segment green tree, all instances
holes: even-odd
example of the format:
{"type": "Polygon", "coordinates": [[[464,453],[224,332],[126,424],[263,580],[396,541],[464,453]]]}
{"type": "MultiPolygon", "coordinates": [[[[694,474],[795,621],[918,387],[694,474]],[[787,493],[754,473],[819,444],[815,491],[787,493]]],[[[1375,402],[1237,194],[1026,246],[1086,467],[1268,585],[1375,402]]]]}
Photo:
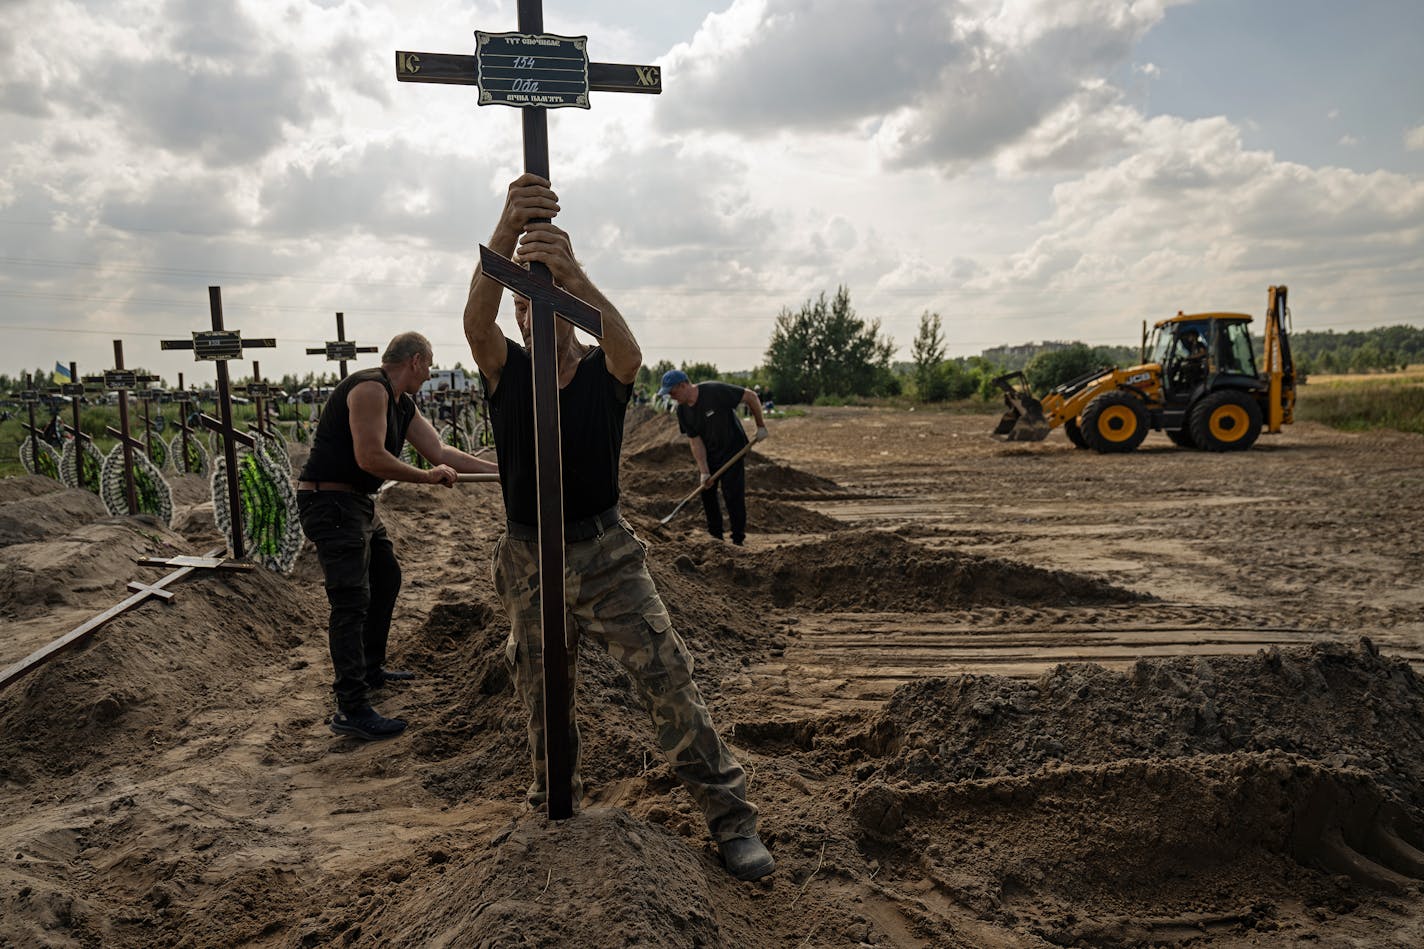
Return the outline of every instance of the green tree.
{"type": "Polygon", "coordinates": [[[1075,343],[1065,348],[1041,352],[1030,360],[1024,370],[1033,391],[1040,394],[1087,373],[1114,364],[1110,354],[1081,343],[1075,343]]]}
{"type": "Polygon", "coordinates": [[[719,379],[719,373],[716,365],[706,362],[684,362],[679,368],[689,376],[689,380],[694,383],[719,379]]]}
{"type": "Polygon", "coordinates": [[[645,364],[639,368],[635,381],[636,386],[642,388],[651,387],[654,391],[659,387],[663,373],[676,368],[671,361],[664,359],[650,367],[645,364]]]}
{"type": "Polygon", "coordinates": [[[829,303],[824,292],[815,300],[807,300],[797,312],[784,308],[777,318],[766,356],[766,369],[779,402],[811,402],[822,396],[835,397],[880,395],[898,391],[898,380],[890,369],[893,341],[881,338],[879,320],[866,322],[857,317],[850,303],[849,291],[842,285],[829,303]]]}
{"type": "Polygon", "coordinates": [[[912,353],[914,364],[914,377],[919,398],[923,401],[941,401],[948,397],[943,384],[946,377],[941,368],[946,351],[940,315],[925,310],[920,319],[917,335],[912,345],[912,353]]]}

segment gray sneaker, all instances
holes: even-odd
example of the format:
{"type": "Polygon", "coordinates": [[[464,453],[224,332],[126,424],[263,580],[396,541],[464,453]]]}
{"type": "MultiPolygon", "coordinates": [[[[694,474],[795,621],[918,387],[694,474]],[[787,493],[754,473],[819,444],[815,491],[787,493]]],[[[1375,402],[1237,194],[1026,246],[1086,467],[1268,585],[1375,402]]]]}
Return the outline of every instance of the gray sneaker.
{"type": "Polygon", "coordinates": [[[775,868],[775,860],[757,835],[749,837],[732,839],[720,843],[719,848],[726,870],[739,880],[750,881],[759,879],[773,872],[775,868]]]}

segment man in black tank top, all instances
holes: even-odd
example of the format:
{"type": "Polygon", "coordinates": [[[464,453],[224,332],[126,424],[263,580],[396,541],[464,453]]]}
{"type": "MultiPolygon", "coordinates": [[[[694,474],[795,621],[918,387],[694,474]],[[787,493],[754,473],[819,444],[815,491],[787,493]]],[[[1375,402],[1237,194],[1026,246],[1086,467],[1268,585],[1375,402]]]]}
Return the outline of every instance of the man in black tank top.
{"type": "Polygon", "coordinates": [[[760,400],[751,389],[716,381],[692,382],[683,370],[669,370],[662,378],[658,396],[670,396],[677,405],[676,413],[680,430],[689,440],[689,446],[704,485],[701,497],[709,534],[719,540],[723,538],[723,520],[717,498],[717,484],[708,485],[712,475],[720,471],[720,487],[726,503],[732,543],[742,546],[746,535],[745,460],[736,456],[749,443],[736,410],[745,404],[753,415],[756,426],[755,442],[765,441],[768,434],[760,400]]]}
{"type": "Polygon", "coordinates": [[[384,717],[371,707],[370,692],[391,681],[413,678],[412,674],[384,669],[390,623],[401,582],[400,566],[375,506],[375,493],[386,480],[453,486],[457,472],[494,472],[497,466],[441,443],[437,432],[420,413],[411,397],[429,376],[433,355],[429,341],[419,333],[402,333],[386,348],[381,367],[356,371],[339,383],[324,407],[298,486],[298,509],[304,533],[313,543],[323,570],[330,609],[328,632],[338,710],[329,723],[333,732],[367,740],[394,737],[406,728],[404,720],[384,717]],[[398,457],[406,440],[434,466],[427,471],[405,463],[398,457]]]}
{"type": "MultiPolygon", "coordinates": [[[[560,208],[547,180],[527,173],[510,185],[505,209],[487,246],[508,257],[545,263],[562,288],[601,310],[604,336],[598,347],[579,343],[570,324],[556,320],[566,559],[570,666],[577,664],[578,633],[597,637],[629,672],[650,710],[664,755],[703,812],[729,871],[741,879],[756,879],[772,872],[776,863],[757,835],[757,809],[747,801],[745,772],[718,735],[691,673],[691,659],[646,568],[644,547],[618,509],[618,468],[626,409],[642,356],[634,337],[618,311],[594,285],[575,260],[567,234],[549,222],[560,208]]],[[[508,527],[493,551],[493,581],[512,624],[505,654],[513,666],[516,689],[529,712],[528,731],[534,778],[527,797],[536,808],[548,799],[544,756],[543,663],[538,574],[538,538],[528,300],[515,296],[515,315],[526,345],[505,338],[496,323],[503,288],[476,268],[464,314],[465,333],[484,380],[499,460],[508,527]]],[[[575,802],[581,797],[578,730],[570,700],[569,714],[575,802]]]]}

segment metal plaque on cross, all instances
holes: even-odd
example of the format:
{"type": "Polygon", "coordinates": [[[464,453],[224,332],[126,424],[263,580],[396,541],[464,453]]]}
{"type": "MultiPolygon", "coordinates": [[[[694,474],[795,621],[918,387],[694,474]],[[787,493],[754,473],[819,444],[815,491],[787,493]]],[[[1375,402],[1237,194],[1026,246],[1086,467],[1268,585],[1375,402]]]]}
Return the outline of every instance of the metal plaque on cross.
{"type": "Polygon", "coordinates": [[[347,374],[347,363],[356,360],[358,353],[376,353],[379,348],[372,346],[360,346],[354,341],[346,340],[345,335],[344,313],[336,312],[337,339],[333,341],[326,341],[323,348],[306,348],[307,355],[319,355],[324,354],[327,361],[339,363],[340,376],[343,380],[347,374]]]}

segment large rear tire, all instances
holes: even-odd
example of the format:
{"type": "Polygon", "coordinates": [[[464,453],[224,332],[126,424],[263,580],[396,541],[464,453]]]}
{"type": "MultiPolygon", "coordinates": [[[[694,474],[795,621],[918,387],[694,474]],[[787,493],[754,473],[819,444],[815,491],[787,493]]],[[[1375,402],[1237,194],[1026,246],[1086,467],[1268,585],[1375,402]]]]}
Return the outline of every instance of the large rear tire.
{"type": "Polygon", "coordinates": [[[1204,397],[1192,411],[1190,427],[1193,439],[1200,448],[1214,452],[1239,451],[1249,449],[1259,437],[1262,422],[1261,409],[1255,400],[1245,393],[1234,390],[1223,390],[1204,397]]]}
{"type": "Polygon", "coordinates": [[[1123,453],[1136,450],[1148,433],[1148,414],[1140,399],[1131,393],[1114,390],[1097,397],[1089,404],[1082,417],[1082,432],[1090,447],[1100,453],[1123,453]]]}
{"type": "Polygon", "coordinates": [[[1069,419],[1064,424],[1064,429],[1067,436],[1070,441],[1076,448],[1083,449],[1087,449],[1090,447],[1077,420],[1078,419],[1069,419]]]}

